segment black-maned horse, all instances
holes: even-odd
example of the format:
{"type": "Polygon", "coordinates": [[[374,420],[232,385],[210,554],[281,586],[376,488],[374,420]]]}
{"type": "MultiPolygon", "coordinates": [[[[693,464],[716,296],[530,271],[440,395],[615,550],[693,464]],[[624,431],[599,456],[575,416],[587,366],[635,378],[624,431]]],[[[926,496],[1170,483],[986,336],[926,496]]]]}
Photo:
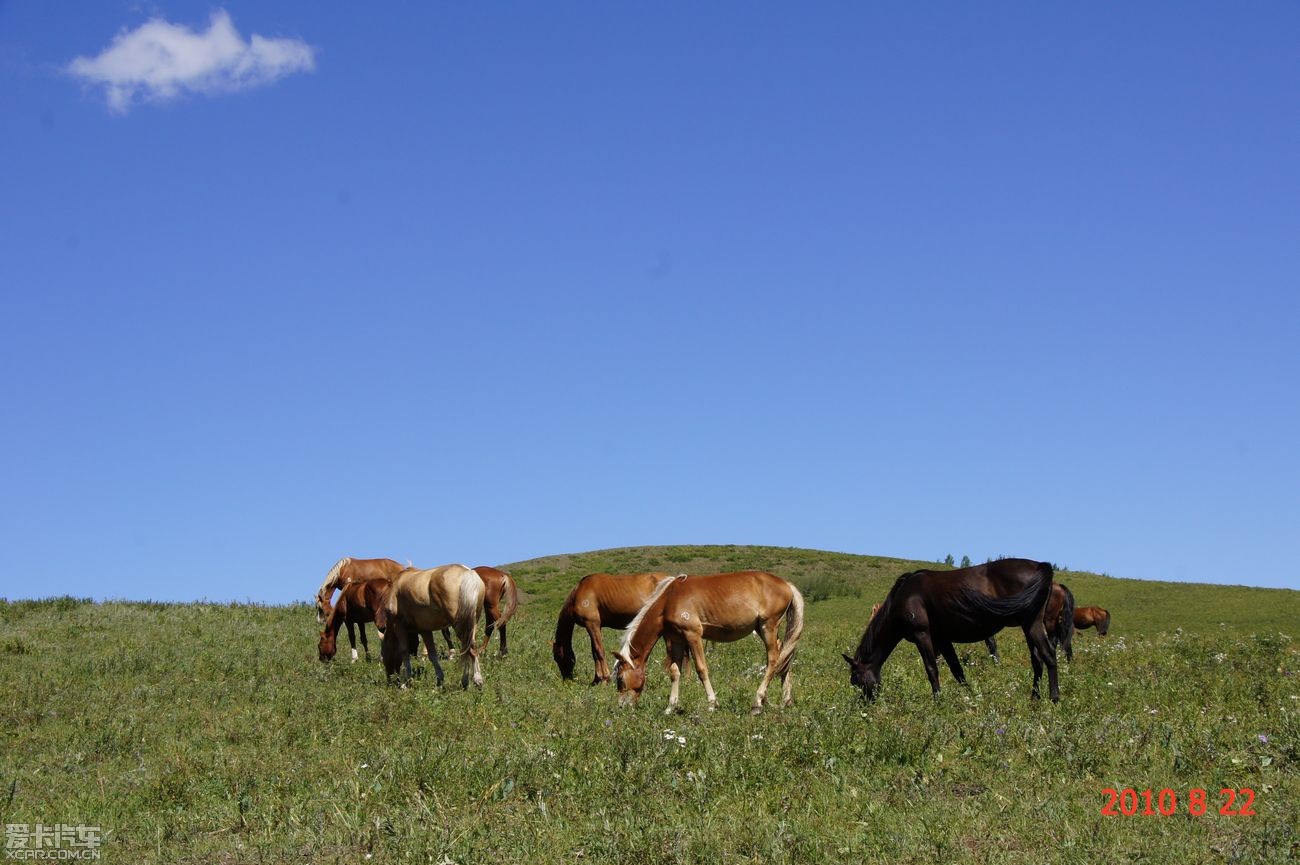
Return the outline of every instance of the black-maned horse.
{"type": "Polygon", "coordinates": [[[986,640],[1003,627],[1020,626],[1026,637],[1034,673],[1032,696],[1037,699],[1043,667],[1047,668],[1052,701],[1060,701],[1055,650],[1045,630],[1042,613],[1051,591],[1053,571],[1051,564],[1023,559],[1005,559],[951,571],[916,571],[900,576],[864,632],[854,657],[843,656],[851,668],[851,684],[862,689],[866,698],[873,698],[879,686],[881,666],[902,639],[915,643],[920,653],[934,694],[940,691],[936,651],[943,656],[958,683],[964,684],[965,678],[953,644],[986,640]]]}
{"type": "MultiPolygon", "coordinates": [[[[1072,593],[1063,583],[1053,582],[1050,595],[1043,611],[1045,629],[1054,648],[1063,647],[1068,661],[1072,661],[1072,639],[1075,629],[1075,601],[1072,593]]],[[[999,661],[995,637],[990,637],[985,642],[994,661],[999,661]]]]}

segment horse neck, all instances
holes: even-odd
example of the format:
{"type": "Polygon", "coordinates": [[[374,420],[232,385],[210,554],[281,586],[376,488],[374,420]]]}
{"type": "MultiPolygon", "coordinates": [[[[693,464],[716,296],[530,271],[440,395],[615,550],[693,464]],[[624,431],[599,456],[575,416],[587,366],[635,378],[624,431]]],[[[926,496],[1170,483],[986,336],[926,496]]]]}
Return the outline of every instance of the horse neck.
{"type": "Polygon", "coordinates": [[[554,639],[555,643],[565,648],[572,648],[572,635],[575,627],[576,621],[569,608],[567,602],[558,619],[554,639]]]}
{"type": "Polygon", "coordinates": [[[661,596],[643,614],[639,614],[640,620],[636,625],[636,630],[628,635],[627,642],[629,659],[639,665],[643,666],[663,632],[663,618],[662,614],[666,600],[661,596]]]}
{"type": "Polygon", "coordinates": [[[876,670],[880,668],[903,637],[898,628],[891,623],[890,610],[883,609],[870,622],[861,640],[854,659],[876,670]]]}

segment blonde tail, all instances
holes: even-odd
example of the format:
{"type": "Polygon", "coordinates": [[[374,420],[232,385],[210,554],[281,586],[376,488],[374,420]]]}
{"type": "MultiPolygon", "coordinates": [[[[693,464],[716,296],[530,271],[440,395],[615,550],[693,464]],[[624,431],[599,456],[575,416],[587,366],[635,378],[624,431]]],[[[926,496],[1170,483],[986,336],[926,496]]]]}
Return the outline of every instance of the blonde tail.
{"type": "Polygon", "coordinates": [[[786,613],[786,629],[784,644],[776,662],[773,675],[781,675],[786,671],[792,661],[803,628],[804,608],[804,600],[799,590],[793,584],[789,584],[792,594],[791,603],[786,613]]]}

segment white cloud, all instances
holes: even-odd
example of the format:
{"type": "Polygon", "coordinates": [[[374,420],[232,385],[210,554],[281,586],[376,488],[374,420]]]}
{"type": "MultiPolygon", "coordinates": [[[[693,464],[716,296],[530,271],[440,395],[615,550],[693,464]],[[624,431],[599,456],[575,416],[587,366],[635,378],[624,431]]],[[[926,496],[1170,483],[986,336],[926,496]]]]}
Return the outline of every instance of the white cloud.
{"type": "Polygon", "coordinates": [[[156,17],[134,30],[120,32],[105,50],[95,57],[79,57],[68,64],[65,71],[92,84],[103,85],[110,109],[123,114],[140,100],[169,100],[184,92],[203,93],[230,92],[266,84],[291,73],[315,69],[314,48],[298,39],[267,38],[254,34],[245,42],[224,10],[215,11],[204,33],[156,17]]]}

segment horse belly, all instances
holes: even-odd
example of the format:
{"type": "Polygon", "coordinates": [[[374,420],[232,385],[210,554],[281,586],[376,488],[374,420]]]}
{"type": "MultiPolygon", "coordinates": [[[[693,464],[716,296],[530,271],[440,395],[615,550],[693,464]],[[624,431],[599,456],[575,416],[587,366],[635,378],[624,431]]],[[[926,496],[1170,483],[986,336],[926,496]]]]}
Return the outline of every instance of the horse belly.
{"type": "Polygon", "coordinates": [[[702,638],[715,642],[732,642],[740,640],[753,634],[755,630],[753,626],[741,627],[742,628],[705,624],[702,629],[702,638]]]}

